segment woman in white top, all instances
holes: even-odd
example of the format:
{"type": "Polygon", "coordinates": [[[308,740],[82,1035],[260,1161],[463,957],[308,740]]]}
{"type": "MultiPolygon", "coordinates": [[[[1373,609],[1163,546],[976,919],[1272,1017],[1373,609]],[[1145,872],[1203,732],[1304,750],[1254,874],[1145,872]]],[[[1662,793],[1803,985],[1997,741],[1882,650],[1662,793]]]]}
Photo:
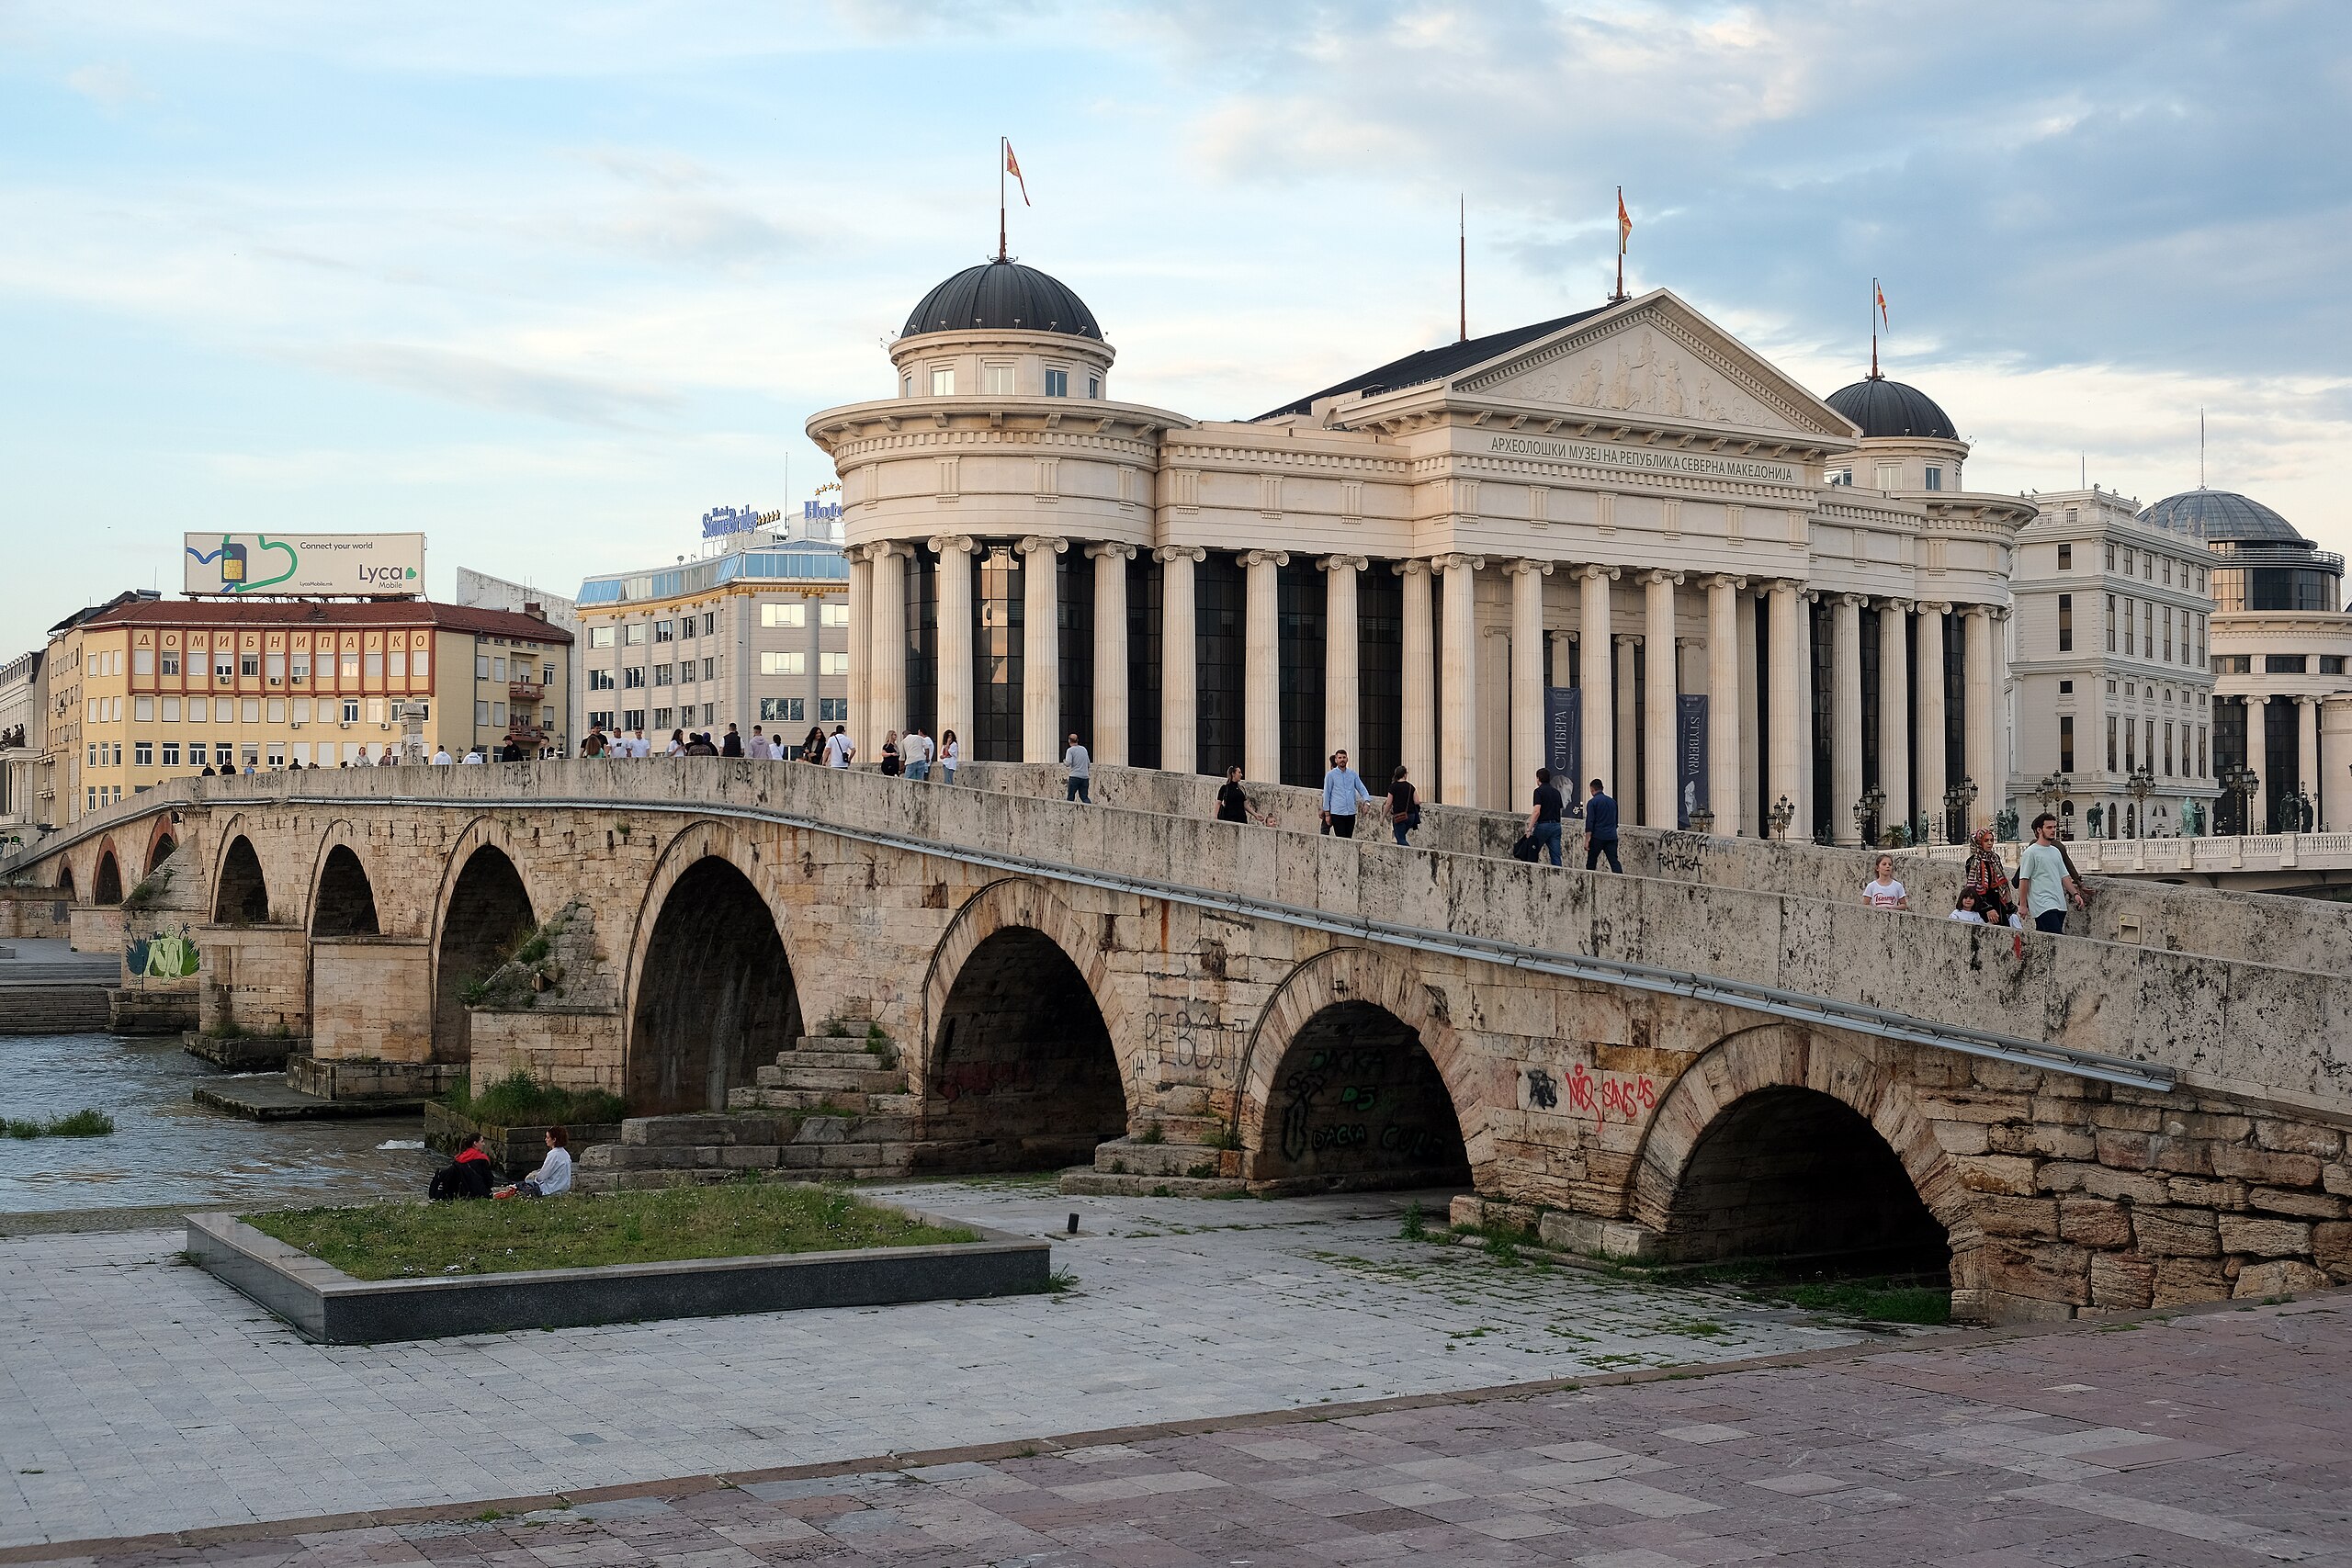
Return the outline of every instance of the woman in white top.
{"type": "Polygon", "coordinates": [[[1907,895],[1904,885],[1894,877],[1894,862],[1892,855],[1883,853],[1876,859],[1873,881],[1864,885],[1861,890],[1865,903],[1873,909],[1907,910],[1907,895]]]}
{"type": "Polygon", "coordinates": [[[569,1190],[572,1180],[572,1162],[568,1151],[568,1134],[561,1125],[548,1128],[545,1135],[548,1153],[540,1166],[520,1182],[492,1194],[497,1198],[541,1198],[558,1195],[569,1190]]]}
{"type": "Polygon", "coordinates": [[[939,747],[939,761],[946,784],[953,785],[960,761],[960,744],[956,732],[952,729],[943,730],[939,747]]]}

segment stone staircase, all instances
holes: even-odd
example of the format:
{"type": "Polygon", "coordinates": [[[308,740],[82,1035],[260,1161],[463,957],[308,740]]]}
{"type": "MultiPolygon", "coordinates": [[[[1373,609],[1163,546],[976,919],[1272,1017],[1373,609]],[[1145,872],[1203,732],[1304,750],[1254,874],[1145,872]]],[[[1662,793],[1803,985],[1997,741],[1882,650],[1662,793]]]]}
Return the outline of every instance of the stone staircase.
{"type": "Polygon", "coordinates": [[[822,1179],[862,1179],[906,1176],[915,1167],[920,1096],[911,1093],[895,1045],[871,1051],[855,1037],[802,1037],[777,1056],[775,1065],[758,1068],[755,1085],[731,1091],[728,1111],[627,1119],[617,1143],[594,1145],[578,1156],[578,1184],[583,1191],[607,1191],[724,1180],[749,1169],[774,1169],[822,1179]]]}
{"type": "Polygon", "coordinates": [[[1244,1192],[1239,1151],[1216,1147],[1208,1141],[1225,1128],[1223,1121],[1211,1117],[1169,1117],[1147,1126],[1141,1133],[1098,1145],[1092,1165],[1064,1171],[1057,1183],[1062,1191],[1074,1194],[1148,1196],[1222,1197],[1244,1192]]]}

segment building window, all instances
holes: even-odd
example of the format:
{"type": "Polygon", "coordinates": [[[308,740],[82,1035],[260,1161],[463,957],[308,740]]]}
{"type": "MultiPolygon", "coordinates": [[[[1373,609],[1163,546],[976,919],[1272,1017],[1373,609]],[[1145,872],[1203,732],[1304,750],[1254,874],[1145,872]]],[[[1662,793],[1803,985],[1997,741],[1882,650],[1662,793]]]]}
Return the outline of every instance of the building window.
{"type": "Polygon", "coordinates": [[[360,705],[356,699],[344,701],[341,705],[341,721],[345,724],[356,723],[359,718],[360,705]]]}
{"type": "Polygon", "coordinates": [[[701,618],[701,632],[706,637],[715,635],[717,615],[716,612],[703,612],[701,618]]]}
{"type": "Polygon", "coordinates": [[[955,391],[955,372],[951,366],[933,367],[931,372],[931,395],[937,397],[953,396],[955,391]]]}
{"type": "Polygon", "coordinates": [[[794,603],[790,604],[763,604],[760,607],[762,626],[765,628],[791,627],[797,628],[806,626],[806,604],[794,603]]]}
{"type": "Polygon", "coordinates": [[[494,700],[492,704],[492,716],[491,722],[495,726],[504,726],[507,719],[505,702],[494,700]]]}
{"type": "MultiPolygon", "coordinates": [[[[493,680],[502,682],[508,679],[507,660],[503,657],[493,658],[492,676],[493,680]]],[[[395,669],[394,673],[400,672],[395,669]]]]}
{"type": "Polygon", "coordinates": [[[2341,675],[2346,672],[2346,657],[2341,655],[2319,655],[2318,659],[2319,662],[2319,673],[2341,675]]]}
{"type": "Polygon", "coordinates": [[[341,675],[344,680],[356,681],[360,675],[360,656],[356,648],[348,648],[342,650],[340,658],[341,675]]]}
{"type": "Polygon", "coordinates": [[[716,679],[716,658],[707,658],[702,660],[702,680],[708,681],[716,679]]]}
{"type": "Polygon", "coordinates": [[[2058,651],[2070,653],[2074,647],[2074,628],[2073,598],[2072,594],[2059,594],[2057,598],[2057,625],[2058,651]]]}
{"type": "Polygon", "coordinates": [[[2264,656],[2264,672],[2268,673],[2307,673],[2307,657],[2302,655],[2268,654],[2264,656]]]}
{"type": "Polygon", "coordinates": [[[491,661],[489,654],[478,652],[475,660],[475,675],[478,680],[487,680],[491,678],[491,661]]]}
{"type": "Polygon", "coordinates": [[[662,707],[652,710],[652,725],[657,729],[673,728],[675,721],[675,711],[670,707],[662,707]]]}
{"type": "Polygon", "coordinates": [[[911,397],[913,393],[913,378],[911,374],[908,374],[902,377],[901,393],[902,397],[911,397]]]}
{"type": "Polygon", "coordinates": [[[647,624],[642,622],[633,622],[627,625],[624,629],[624,641],[627,646],[642,646],[647,640],[647,624]]]}
{"type": "Polygon", "coordinates": [[[291,665],[290,679],[295,683],[308,683],[311,675],[311,659],[309,650],[298,650],[291,655],[291,665]]]}
{"type": "Polygon", "coordinates": [[[1942,488],[1942,471],[1939,466],[1928,465],[1924,469],[1924,490],[1930,491],[1940,491],[1942,488]]]}
{"type": "Polygon", "coordinates": [[[261,722],[260,706],[260,699],[248,697],[241,700],[241,721],[247,724],[254,724],[261,722]]]}
{"type": "Polygon", "coordinates": [[[760,673],[770,676],[802,675],[806,670],[806,655],[798,650],[763,651],[760,656],[760,673]]]}
{"type": "Polygon", "coordinates": [[[2071,694],[2074,690],[2074,682],[2070,679],[2059,681],[2059,691],[2061,694],[2071,694]]]}
{"type": "Polygon", "coordinates": [[[674,640],[674,625],[672,620],[663,619],[652,623],[652,641],[657,644],[668,643],[674,640]]]}
{"type": "Polygon", "coordinates": [[[2164,744],[2164,773],[2168,778],[2175,775],[2174,739],[2174,721],[2165,721],[2163,726],[2164,744]]]}
{"type": "Polygon", "coordinates": [[[180,764],[181,746],[176,742],[164,742],[162,746],[162,765],[165,767],[175,767],[180,764]]]}
{"type": "Polygon", "coordinates": [[[988,395],[1009,396],[1013,393],[1013,366],[1006,363],[989,363],[982,367],[982,391],[988,395]]]}
{"type": "Polygon", "coordinates": [[[2106,742],[2106,771],[2110,773],[2118,772],[2118,719],[2111,715],[2107,717],[2106,742]]]}
{"type": "Polygon", "coordinates": [[[280,740],[273,740],[267,743],[267,765],[274,769],[282,768],[285,764],[287,754],[287,742],[280,740]]]}
{"type": "Polygon", "coordinates": [[[820,610],[820,624],[821,627],[846,628],[849,623],[848,605],[845,602],[821,604],[820,610]]]}
{"type": "Polygon", "coordinates": [[[830,676],[846,676],[849,672],[849,654],[845,651],[826,651],[820,654],[820,674],[830,676]]]}
{"type": "Polygon", "coordinates": [[[423,684],[428,678],[428,649],[420,646],[411,651],[411,676],[413,682],[423,684]]]}
{"type": "Polygon", "coordinates": [[[370,681],[381,681],[383,672],[381,649],[368,649],[363,655],[364,676],[370,681]]]}
{"type": "Polygon", "coordinates": [[[2172,582],[2172,571],[2173,564],[2169,557],[2163,558],[2161,580],[2165,585],[2170,586],[2172,582]]]}
{"type": "Polygon", "coordinates": [[[2057,547],[2057,569],[2062,571],[2071,571],[2073,568],[2073,545],[2069,543],[2060,543],[2057,547]]]}
{"type": "Polygon", "coordinates": [[[763,721],[797,723],[804,721],[805,699],[800,697],[763,697],[759,700],[759,716],[763,721]]]}
{"type": "Polygon", "coordinates": [[[182,673],[181,655],[177,649],[163,649],[161,670],[162,674],[168,677],[176,677],[182,673]]]}
{"type": "Polygon", "coordinates": [[[2105,559],[2104,564],[2106,571],[2113,571],[2116,568],[2116,547],[2110,543],[2105,546],[2105,559]]]}
{"type": "Polygon", "coordinates": [[[154,699],[151,696],[141,695],[134,697],[132,717],[139,721],[151,721],[153,717],[154,699]]]}
{"type": "Polygon", "coordinates": [[[239,674],[245,678],[254,678],[259,675],[259,657],[256,652],[247,651],[239,659],[239,674]]]}
{"type": "Polygon", "coordinates": [[[646,671],[644,667],[627,667],[622,670],[622,686],[628,689],[642,689],[646,683],[646,671]]]}
{"type": "Polygon", "coordinates": [[[1831,486],[1851,487],[1853,483],[1853,469],[1849,467],[1826,470],[1826,483],[1831,486]]]}
{"type": "Polygon", "coordinates": [[[623,710],[624,726],[630,730],[641,730],[645,728],[646,720],[645,709],[623,710]]]}
{"type": "Polygon", "coordinates": [[[1044,389],[1046,396],[1057,398],[1068,397],[1069,372],[1063,368],[1047,368],[1044,374],[1044,389]]]}
{"type": "Polygon", "coordinates": [[[672,664],[664,663],[652,666],[652,685],[656,687],[666,687],[673,684],[673,668],[672,664]]]}
{"type": "Polygon", "coordinates": [[[286,722],[286,699],[274,697],[267,699],[266,715],[267,722],[274,724],[286,722]]]}
{"type": "Polygon", "coordinates": [[[2061,716],[2059,719],[2060,753],[2059,771],[2063,773],[2071,773],[2075,767],[2075,721],[2073,716],[2061,716]]]}
{"type": "Polygon", "coordinates": [[[819,718],[821,723],[846,723],[848,716],[848,699],[844,697],[820,697],[819,702],[819,718]]]}
{"type": "Polygon", "coordinates": [[[2105,623],[2106,650],[2111,652],[2117,651],[2117,603],[2114,594],[2106,595],[2105,609],[2105,623]]]}
{"type": "Polygon", "coordinates": [[[474,723],[477,728],[486,727],[491,723],[490,705],[486,699],[478,699],[474,705],[474,723]]]}
{"type": "Polygon", "coordinates": [[[292,718],[295,723],[301,724],[311,722],[312,716],[312,701],[308,698],[295,698],[292,704],[292,718]]]}
{"type": "Polygon", "coordinates": [[[162,699],[162,709],[161,717],[163,722],[177,722],[181,719],[182,708],[182,698],[167,696],[162,699]]]}
{"type": "Polygon", "coordinates": [[[616,714],[610,710],[594,710],[587,715],[590,725],[594,728],[600,728],[609,730],[615,727],[616,714]]]}
{"type": "Polygon", "coordinates": [[[1099,400],[1102,395],[1102,383],[1099,377],[1090,376],[1087,379],[1087,390],[1086,395],[1089,400],[1099,400]]]}
{"type": "Polygon", "coordinates": [[[154,651],[151,649],[140,649],[133,651],[132,658],[132,673],[136,675],[151,675],[153,671],[154,651]]]}
{"type": "Polygon", "coordinates": [[[615,646],[615,628],[610,626],[598,626],[589,628],[589,647],[598,649],[607,649],[615,646]]]}
{"type": "Polygon", "coordinates": [[[615,689],[616,684],[615,672],[610,670],[590,670],[587,674],[589,691],[609,691],[615,689]]]}
{"type": "Polygon", "coordinates": [[[2133,552],[2129,547],[2122,551],[2122,560],[2121,570],[2123,575],[2130,576],[2133,570],[2133,552]]]}

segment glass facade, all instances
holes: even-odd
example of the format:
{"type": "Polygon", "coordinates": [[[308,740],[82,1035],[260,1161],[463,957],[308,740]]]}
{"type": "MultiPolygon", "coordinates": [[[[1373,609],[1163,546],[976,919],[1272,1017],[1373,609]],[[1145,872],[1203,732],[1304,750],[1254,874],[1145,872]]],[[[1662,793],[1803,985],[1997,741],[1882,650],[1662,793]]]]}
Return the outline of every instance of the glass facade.
{"type": "Polygon", "coordinates": [[[1023,756],[1023,558],[1001,547],[989,550],[977,564],[976,612],[978,621],[974,638],[973,735],[967,739],[967,754],[978,761],[1018,761],[1023,756]]]}
{"type": "Polygon", "coordinates": [[[906,721],[909,728],[920,727],[928,734],[936,735],[938,630],[936,592],[938,556],[926,547],[916,546],[914,557],[904,564],[904,621],[907,637],[904,663],[906,721]]]}
{"type": "Polygon", "coordinates": [[[1075,546],[1057,558],[1057,612],[1060,728],[1054,739],[1053,755],[1059,758],[1068,736],[1077,733],[1093,753],[1098,744],[1092,733],[1091,698],[1093,662],[1093,572],[1099,563],[1075,546]]]}
{"type": "Polygon", "coordinates": [[[1127,582],[1129,706],[1129,754],[1132,766],[1156,768],[1161,764],[1161,564],[1148,551],[1142,551],[1126,562],[1127,582]]]}
{"type": "Polygon", "coordinates": [[[1328,595],[1328,575],[1309,558],[1295,558],[1291,564],[1277,569],[1280,767],[1283,784],[1318,785],[1326,769],[1324,711],[1328,595]]]}
{"type": "Polygon", "coordinates": [[[1383,789],[1401,760],[1403,579],[1381,562],[1357,574],[1359,714],[1356,741],[1358,772],[1375,794],[1383,789]]]}
{"type": "Polygon", "coordinates": [[[1243,729],[1246,571],[1232,553],[1214,551],[1195,566],[1195,659],[1197,687],[1197,769],[1204,773],[1220,776],[1227,767],[1245,763],[1243,729]]]}

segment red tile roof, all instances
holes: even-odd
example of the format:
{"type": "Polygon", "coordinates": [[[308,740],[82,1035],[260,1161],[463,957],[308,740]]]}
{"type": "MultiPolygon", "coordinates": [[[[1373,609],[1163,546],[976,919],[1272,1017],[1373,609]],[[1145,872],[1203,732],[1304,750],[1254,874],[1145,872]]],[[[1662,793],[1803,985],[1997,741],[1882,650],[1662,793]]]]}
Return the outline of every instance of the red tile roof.
{"type": "Polygon", "coordinates": [[[567,645],[573,640],[570,633],[549,622],[514,612],[444,604],[424,601],[276,602],[207,600],[137,601],[107,608],[82,624],[85,628],[124,625],[190,626],[267,626],[300,629],[321,626],[434,626],[454,631],[567,645]]]}

